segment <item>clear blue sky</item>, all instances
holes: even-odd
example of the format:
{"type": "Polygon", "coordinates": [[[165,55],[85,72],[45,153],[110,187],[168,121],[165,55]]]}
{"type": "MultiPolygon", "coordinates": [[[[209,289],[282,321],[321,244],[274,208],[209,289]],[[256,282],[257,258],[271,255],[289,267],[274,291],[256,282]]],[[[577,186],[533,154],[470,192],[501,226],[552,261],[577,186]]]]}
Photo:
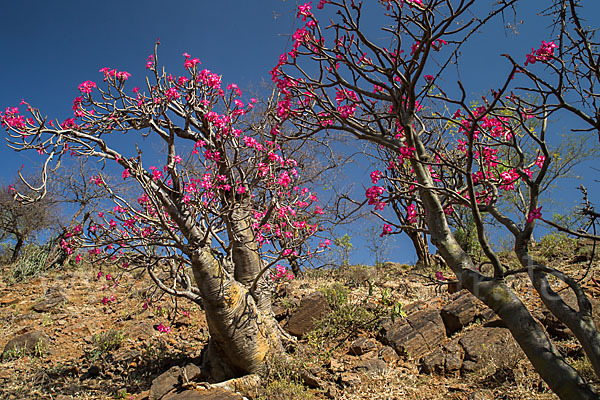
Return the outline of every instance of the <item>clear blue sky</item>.
{"type": "MultiPolygon", "coordinates": [[[[105,66],[131,72],[133,82],[144,77],[146,57],[152,53],[156,39],[160,38],[160,62],[170,70],[180,71],[183,60],[182,53],[187,52],[201,60],[204,67],[222,75],[224,83],[236,82],[243,88],[269,79],[268,72],[277,61],[278,55],[286,50],[288,36],[292,31],[298,1],[288,0],[170,1],[85,1],[63,0],[59,1],[24,0],[7,2],[2,7],[3,20],[0,26],[0,55],[0,108],[18,105],[22,98],[41,109],[42,113],[63,119],[71,116],[72,99],[78,94],[77,85],[86,80],[102,81],[102,75],[97,71],[105,66]]],[[[517,21],[524,20],[525,24],[517,26],[520,34],[516,36],[506,35],[500,19],[474,40],[471,46],[466,48],[462,76],[470,93],[479,95],[494,85],[489,81],[495,76],[502,76],[509,65],[500,57],[500,53],[510,53],[519,59],[549,36],[543,33],[548,24],[534,14],[542,2],[523,1],[517,21]]],[[[0,149],[0,180],[4,183],[11,182],[21,164],[37,159],[37,154],[19,155],[3,145],[0,149]]],[[[399,240],[392,259],[403,262],[413,260],[412,250],[406,241],[399,240]]],[[[585,15],[600,15],[600,6],[597,1],[587,0],[585,15]]],[[[361,249],[354,256],[353,261],[369,263],[369,253],[361,249]]],[[[315,7],[318,1],[313,1],[315,15],[323,22],[327,20],[315,7]]],[[[378,17],[373,13],[367,13],[366,17],[375,24],[378,17]]],[[[482,7],[494,1],[477,1],[482,7]]],[[[360,248],[358,238],[354,245],[360,248]]],[[[366,178],[363,185],[370,184],[366,178]]]]}

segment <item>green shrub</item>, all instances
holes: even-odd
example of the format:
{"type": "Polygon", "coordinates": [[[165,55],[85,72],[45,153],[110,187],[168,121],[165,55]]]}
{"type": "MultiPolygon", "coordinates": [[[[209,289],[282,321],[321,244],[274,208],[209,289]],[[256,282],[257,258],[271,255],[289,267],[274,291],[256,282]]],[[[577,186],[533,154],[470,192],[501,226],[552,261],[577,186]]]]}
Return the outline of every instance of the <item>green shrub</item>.
{"type": "Polygon", "coordinates": [[[319,290],[325,297],[331,308],[335,310],[340,308],[343,305],[347,303],[348,299],[348,289],[340,283],[335,283],[325,287],[320,288],[319,290]]]}
{"type": "Polygon", "coordinates": [[[124,340],[125,336],[122,330],[111,330],[104,333],[94,335],[92,338],[92,342],[93,348],[88,354],[88,358],[94,361],[99,357],[105,354],[114,350],[118,349],[124,340]]]}
{"type": "Polygon", "coordinates": [[[46,245],[31,244],[24,247],[23,248],[17,262],[12,266],[8,275],[5,280],[9,283],[19,283],[40,275],[44,273],[49,269],[46,264],[50,251],[50,247],[46,245]]]}
{"type": "Polygon", "coordinates": [[[314,399],[314,397],[310,390],[303,385],[295,381],[286,379],[270,381],[264,388],[257,398],[257,400],[307,400],[314,399]]]}

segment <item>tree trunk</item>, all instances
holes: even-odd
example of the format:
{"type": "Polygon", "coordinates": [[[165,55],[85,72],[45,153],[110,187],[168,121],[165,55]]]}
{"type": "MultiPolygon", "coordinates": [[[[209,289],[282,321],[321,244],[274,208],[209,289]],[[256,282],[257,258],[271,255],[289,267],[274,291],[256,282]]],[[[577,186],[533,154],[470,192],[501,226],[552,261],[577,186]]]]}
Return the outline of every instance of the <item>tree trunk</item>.
{"type": "Polygon", "coordinates": [[[17,260],[20,254],[20,252],[24,243],[24,238],[21,236],[17,236],[17,240],[15,245],[11,259],[11,263],[15,263],[17,260]]]}
{"type": "Polygon", "coordinates": [[[410,125],[407,136],[408,145],[416,148],[415,158],[411,160],[417,179],[422,186],[418,192],[427,212],[426,219],[432,242],[438,249],[441,255],[463,286],[493,310],[503,321],[536,370],[552,390],[562,399],[599,399],[592,386],[583,381],[579,373],[565,361],[548,337],[542,326],[534,319],[529,311],[512,290],[507,287],[502,280],[495,280],[478,273],[472,260],[461,248],[450,230],[440,201],[435,192],[427,189],[435,186],[428,171],[420,161],[427,160],[427,153],[414,128],[410,125]]]}
{"type": "Polygon", "coordinates": [[[208,348],[204,356],[204,365],[213,379],[220,381],[245,374],[260,372],[268,355],[278,352],[283,351],[276,321],[272,316],[260,309],[247,288],[228,274],[220,263],[213,256],[210,249],[200,249],[193,256],[193,267],[194,277],[202,295],[205,312],[211,337],[208,348]]]}
{"type": "Polygon", "coordinates": [[[424,238],[419,232],[411,231],[407,231],[407,233],[412,242],[416,252],[417,256],[417,263],[424,267],[428,267],[432,265],[431,256],[428,247],[427,243],[424,238]]]}

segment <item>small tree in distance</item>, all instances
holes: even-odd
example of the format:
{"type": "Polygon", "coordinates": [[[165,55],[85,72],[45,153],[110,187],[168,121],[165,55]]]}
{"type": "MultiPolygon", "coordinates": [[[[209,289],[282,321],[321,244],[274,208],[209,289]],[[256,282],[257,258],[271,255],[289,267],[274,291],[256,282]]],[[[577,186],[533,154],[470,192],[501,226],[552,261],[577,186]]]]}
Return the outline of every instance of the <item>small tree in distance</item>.
{"type": "Polygon", "coordinates": [[[41,201],[29,204],[22,204],[13,198],[18,186],[24,192],[27,188],[23,185],[15,184],[7,186],[0,186],[0,240],[14,242],[9,260],[12,264],[17,261],[21,253],[21,249],[34,234],[52,228],[56,222],[56,216],[55,204],[48,198],[41,201]]]}
{"type": "MultiPolygon", "coordinates": [[[[293,157],[294,149],[283,140],[276,125],[270,126],[270,109],[263,116],[262,131],[243,123],[244,117],[254,106],[256,99],[242,100],[240,89],[234,83],[223,88],[220,76],[201,67],[199,60],[184,53],[185,74],[178,76],[168,74],[158,66],[158,53],[148,56],[146,67],[150,73],[144,89],[126,87],[130,73],[102,67],[104,86],[88,80],[79,86],[80,95],[73,102],[74,117],[61,122],[49,119],[27,103],[25,116],[16,108],[10,108],[1,114],[1,123],[8,130],[11,146],[19,150],[34,150],[47,159],[42,176],[51,162],[65,162],[68,157],[103,160],[109,163],[104,172],[87,178],[92,185],[105,191],[113,203],[109,209],[91,215],[86,224],[73,226],[61,243],[68,254],[76,246],[85,246],[97,266],[103,261],[119,265],[124,270],[145,269],[158,287],[171,295],[188,298],[204,307],[211,337],[204,363],[205,370],[217,380],[259,371],[268,355],[282,351],[283,334],[272,314],[270,286],[267,272],[290,256],[309,257],[320,250],[307,248],[307,240],[320,232],[316,217],[323,212],[314,193],[296,184],[301,174],[293,157]],[[164,144],[167,151],[154,159],[140,149],[145,135],[164,144]],[[137,196],[124,194],[104,176],[111,171],[137,190],[137,196]],[[136,137],[131,144],[121,138],[124,134],[136,137]]],[[[36,200],[25,193],[14,193],[22,201],[36,200]]]]}
{"type": "MultiPolygon", "coordinates": [[[[517,0],[498,0],[487,15],[479,17],[473,1],[419,0],[380,0],[381,30],[386,38],[384,43],[363,18],[363,4],[351,0],[331,1],[321,0],[316,8],[325,8],[334,16],[326,28],[322,28],[308,3],[300,6],[298,16],[305,23],[292,35],[295,41],[290,52],[282,55],[271,73],[284,98],[279,103],[281,117],[295,124],[302,137],[335,132],[346,133],[385,149],[394,159],[384,158],[376,182],[365,194],[377,212],[390,207],[398,220],[385,222],[382,232],[385,236],[407,228],[405,222],[426,221],[424,228],[440,255],[462,285],[492,309],[502,319],[537,371],[555,393],[562,399],[597,399],[597,393],[560,354],[542,327],[503,279],[516,274],[528,275],[540,298],[552,314],[570,328],[581,344],[596,373],[600,377],[600,336],[593,320],[590,301],[577,280],[536,260],[528,251],[535,223],[543,217],[539,201],[549,177],[552,155],[550,144],[550,116],[562,110],[568,111],[593,130],[600,128],[596,89],[600,75],[594,30],[583,28],[577,13],[579,4],[576,0],[554,1],[547,11],[554,21],[558,35],[557,40],[544,41],[518,62],[509,57],[508,72],[478,104],[470,102],[460,79],[454,92],[443,85],[464,44],[491,19],[514,6],[517,0]],[[491,276],[480,272],[477,263],[461,247],[453,234],[450,221],[459,207],[472,218],[475,235],[487,262],[493,267],[491,276]],[[510,268],[503,264],[491,247],[485,223],[487,217],[511,234],[521,268],[510,268]],[[571,307],[549,284],[548,275],[558,279],[577,298],[578,310],[571,307]],[[505,194],[518,190],[522,200],[520,209],[504,212],[505,194]],[[547,69],[543,72],[533,71],[540,63],[547,69]]],[[[364,3],[372,12],[376,5],[364,3]]]]}

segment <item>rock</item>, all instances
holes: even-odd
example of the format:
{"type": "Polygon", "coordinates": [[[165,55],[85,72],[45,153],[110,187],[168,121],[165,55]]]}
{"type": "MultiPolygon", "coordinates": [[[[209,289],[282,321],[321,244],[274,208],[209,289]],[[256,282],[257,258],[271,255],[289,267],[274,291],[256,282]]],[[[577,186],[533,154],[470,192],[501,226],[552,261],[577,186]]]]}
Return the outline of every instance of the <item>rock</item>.
{"type": "Polygon", "coordinates": [[[543,309],[534,311],[533,314],[536,319],[543,325],[550,336],[562,340],[566,340],[570,339],[573,335],[570,329],[569,329],[548,310],[549,309],[543,309]]]}
{"type": "Polygon", "coordinates": [[[193,364],[189,364],[184,367],[174,366],[153,380],[150,390],[149,399],[152,400],[158,400],[164,397],[165,395],[173,390],[183,382],[183,375],[186,375],[188,380],[192,380],[200,375],[200,368],[193,364]]]}
{"type": "Polygon", "coordinates": [[[209,389],[204,389],[186,390],[180,393],[173,394],[169,394],[163,397],[163,400],[243,400],[242,396],[236,393],[231,392],[221,388],[207,388],[209,389]]]}
{"type": "Polygon", "coordinates": [[[384,346],[379,352],[379,357],[387,363],[390,363],[398,360],[399,358],[398,354],[396,352],[393,348],[389,346],[384,346]]]}
{"type": "Polygon", "coordinates": [[[277,321],[281,321],[287,317],[288,310],[280,304],[274,304],[272,307],[272,311],[277,321]]]}
{"type": "Polygon", "coordinates": [[[157,334],[157,332],[151,324],[144,322],[140,322],[124,330],[128,333],[127,334],[128,338],[135,340],[144,341],[149,338],[157,334]]]}
{"type": "Polygon", "coordinates": [[[322,382],[316,375],[309,371],[303,369],[300,373],[300,378],[305,386],[312,388],[321,388],[323,383],[322,382]]]}
{"type": "Polygon", "coordinates": [[[49,337],[42,331],[33,331],[31,332],[25,333],[18,336],[9,341],[5,346],[2,355],[5,357],[10,354],[15,355],[22,353],[34,353],[47,347],[50,343],[49,337]]]}
{"type": "Polygon", "coordinates": [[[469,395],[468,400],[492,400],[494,397],[492,393],[488,391],[484,391],[486,392],[479,392],[473,393],[469,395]]]}
{"type": "Polygon", "coordinates": [[[343,362],[340,360],[335,358],[331,358],[329,362],[329,368],[333,373],[343,371],[345,370],[345,366],[343,362]]]}
{"type": "Polygon", "coordinates": [[[444,346],[445,354],[445,363],[444,365],[446,373],[459,372],[462,366],[464,355],[464,351],[462,347],[455,341],[451,342],[444,346]]]}
{"type": "Polygon", "coordinates": [[[37,319],[39,315],[34,313],[25,313],[27,314],[22,314],[15,317],[13,321],[15,323],[19,323],[25,321],[34,320],[32,319],[37,319]]]}
{"type": "Polygon", "coordinates": [[[287,324],[286,329],[292,335],[299,337],[303,336],[314,328],[316,322],[332,311],[324,295],[320,292],[315,292],[302,299],[298,307],[289,319],[287,324]]]}
{"type": "Polygon", "coordinates": [[[374,350],[378,347],[375,341],[371,339],[361,337],[352,342],[349,349],[349,354],[359,356],[374,350]]]}
{"type": "Polygon", "coordinates": [[[86,372],[82,375],[82,380],[95,378],[99,376],[102,372],[102,369],[100,365],[96,364],[95,364],[91,366],[90,366],[86,372]]]}
{"type": "Polygon", "coordinates": [[[389,321],[383,326],[379,336],[381,341],[385,344],[394,348],[399,355],[407,356],[415,360],[437,347],[441,341],[445,339],[446,335],[445,327],[439,313],[435,308],[422,310],[410,315],[405,320],[398,320],[394,322],[389,321]]]}
{"type": "Polygon", "coordinates": [[[512,369],[518,361],[526,357],[508,330],[504,328],[499,328],[479,327],[466,333],[458,342],[464,350],[464,361],[462,367],[463,372],[479,371],[485,369],[489,369],[491,374],[500,369],[512,369]]]}
{"type": "Polygon", "coordinates": [[[359,374],[351,372],[343,372],[339,375],[338,379],[338,383],[342,386],[347,387],[357,386],[361,383],[361,379],[359,374]]]}
{"type": "Polygon", "coordinates": [[[387,364],[383,360],[377,359],[370,359],[360,362],[355,369],[360,370],[364,370],[369,373],[373,374],[380,375],[387,372],[388,368],[387,364]]]}
{"type": "Polygon", "coordinates": [[[62,290],[59,286],[53,286],[46,291],[44,299],[40,301],[33,306],[33,310],[37,312],[46,312],[64,302],[68,302],[68,298],[64,294],[62,290]]]}
{"type": "Polygon", "coordinates": [[[446,356],[443,350],[440,348],[425,356],[421,360],[421,369],[424,373],[431,374],[435,373],[440,374],[444,374],[446,356]]]}
{"type": "Polygon", "coordinates": [[[442,308],[440,314],[446,328],[447,335],[449,336],[461,330],[466,326],[474,321],[477,315],[477,300],[473,295],[466,291],[463,291],[456,299],[442,308]]]}

